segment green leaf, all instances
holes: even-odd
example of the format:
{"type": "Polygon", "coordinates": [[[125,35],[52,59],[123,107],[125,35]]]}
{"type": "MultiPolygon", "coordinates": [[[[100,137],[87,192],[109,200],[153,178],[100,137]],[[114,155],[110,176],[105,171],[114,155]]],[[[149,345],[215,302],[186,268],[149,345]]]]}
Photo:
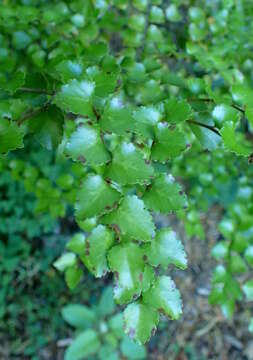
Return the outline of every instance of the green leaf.
{"type": "Polygon", "coordinates": [[[108,105],[106,106],[99,122],[102,130],[106,132],[111,132],[120,135],[124,135],[126,132],[134,130],[134,123],[131,109],[129,106],[125,106],[122,102],[120,98],[114,97],[116,98],[111,99],[108,105]]]}
{"type": "MultiPolygon", "coordinates": [[[[154,269],[150,266],[145,264],[143,272],[140,272],[139,277],[139,284],[137,284],[131,288],[128,288],[121,285],[117,281],[114,287],[114,297],[115,301],[119,304],[124,304],[129,303],[132,299],[136,299],[140,296],[142,291],[145,291],[150,287],[154,280],[155,276],[154,269]]],[[[117,271],[115,274],[116,280],[118,276],[118,275],[117,271]]]]}
{"type": "Polygon", "coordinates": [[[150,307],[145,304],[135,302],[127,306],[124,312],[125,330],[129,337],[136,340],[138,343],[142,344],[146,342],[150,339],[152,333],[154,333],[158,324],[159,320],[159,316],[157,311],[150,307]]]}
{"type": "Polygon", "coordinates": [[[66,146],[66,153],[71,156],[73,160],[77,160],[79,161],[86,162],[90,165],[100,165],[105,163],[110,160],[110,156],[103,143],[101,139],[99,129],[94,126],[88,126],[90,125],[83,124],[76,129],[72,134],[66,146]]]}
{"type": "Polygon", "coordinates": [[[67,84],[63,85],[60,90],[56,95],[54,99],[54,103],[62,109],[62,110],[85,116],[90,116],[94,117],[92,106],[92,96],[94,92],[95,88],[95,83],[85,80],[77,81],[79,80],[74,79],[67,84]]]}
{"type": "Polygon", "coordinates": [[[7,153],[11,150],[13,150],[24,147],[23,146],[23,142],[24,132],[23,128],[19,127],[17,124],[6,119],[0,119],[0,154],[7,153]]]}
{"type": "Polygon", "coordinates": [[[212,248],[211,253],[212,256],[217,259],[221,259],[225,257],[228,253],[228,243],[224,241],[220,241],[212,248]]]}
{"type": "Polygon", "coordinates": [[[13,76],[10,77],[2,75],[2,77],[0,74],[0,89],[4,89],[6,91],[10,93],[14,93],[24,84],[25,80],[25,72],[23,71],[18,71],[15,73],[11,75],[13,76]]]}
{"type": "Polygon", "coordinates": [[[76,263],[76,256],[74,253],[68,252],[64,254],[61,257],[55,261],[54,264],[53,264],[56,269],[62,272],[63,271],[75,265],[76,263]]]}
{"type": "Polygon", "coordinates": [[[102,225],[98,225],[97,227],[93,229],[90,235],[86,238],[85,243],[85,255],[81,256],[81,259],[90,271],[97,277],[101,277],[105,275],[109,269],[107,263],[107,252],[112,246],[114,242],[114,237],[113,232],[106,227],[102,225]]]}
{"type": "Polygon", "coordinates": [[[109,167],[105,175],[114,181],[122,185],[149,182],[152,176],[154,171],[151,165],[145,161],[143,152],[139,149],[132,143],[123,142],[115,149],[111,165],[109,167]]]}
{"type": "Polygon", "coordinates": [[[57,147],[61,141],[62,137],[63,118],[61,112],[55,107],[51,107],[48,111],[40,113],[29,120],[29,127],[30,131],[35,133],[36,138],[42,146],[49,150],[51,150],[57,147]]]}
{"type": "Polygon", "coordinates": [[[218,147],[221,142],[221,138],[219,135],[212,131],[208,129],[198,125],[190,123],[189,125],[192,131],[199,142],[203,147],[205,149],[212,151],[218,148],[218,147]]]}
{"type": "Polygon", "coordinates": [[[253,267],[253,245],[249,245],[244,254],[244,256],[249,265],[253,267]]]}
{"type": "Polygon", "coordinates": [[[239,115],[238,111],[231,106],[226,104],[220,104],[216,106],[215,107],[212,112],[212,116],[215,121],[218,124],[216,125],[222,126],[227,121],[231,121],[235,123],[239,119],[239,115]]]}
{"type": "Polygon", "coordinates": [[[253,90],[243,84],[237,84],[232,86],[232,94],[233,100],[244,105],[246,105],[250,106],[252,103],[253,94],[253,90]]]}
{"type": "Polygon", "coordinates": [[[149,252],[147,252],[148,262],[154,266],[162,265],[162,267],[166,269],[168,265],[172,264],[184,270],[187,266],[186,254],[183,247],[181,241],[177,239],[176,234],[172,229],[168,228],[164,228],[157,232],[155,239],[151,243],[149,252]]]}
{"type": "Polygon", "coordinates": [[[141,107],[137,109],[139,110],[134,111],[133,115],[135,122],[135,132],[146,138],[151,139],[149,138],[154,138],[155,132],[155,127],[161,118],[162,117],[160,111],[154,107],[151,106],[147,107],[141,107]]]}
{"type": "Polygon", "coordinates": [[[247,271],[247,267],[241,256],[238,254],[233,254],[230,259],[230,263],[229,264],[230,270],[232,274],[236,274],[245,273],[247,271]]]}
{"type": "Polygon", "coordinates": [[[242,135],[238,133],[235,132],[235,125],[233,122],[229,121],[230,122],[226,122],[226,123],[221,130],[221,134],[224,144],[225,148],[230,151],[242,156],[249,156],[251,153],[253,149],[247,141],[241,137],[242,135]]]}
{"type": "Polygon", "coordinates": [[[64,306],[62,309],[62,316],[65,321],[70,325],[76,328],[84,329],[85,328],[92,325],[96,319],[96,315],[91,309],[84,305],[76,304],[71,304],[64,306]]]}
{"type": "Polygon", "coordinates": [[[165,174],[161,174],[156,178],[148,189],[144,194],[143,199],[147,207],[157,212],[165,213],[165,214],[173,211],[177,211],[187,207],[187,200],[185,195],[182,191],[180,185],[176,183],[172,175],[165,174]]]}
{"type": "Polygon", "coordinates": [[[192,110],[189,104],[184,100],[177,100],[176,98],[172,98],[167,100],[166,99],[164,106],[165,106],[166,120],[168,122],[171,124],[177,124],[187,120],[192,116],[192,110]]]}
{"type": "Polygon", "coordinates": [[[87,330],[78,335],[77,337],[71,344],[69,348],[67,350],[64,357],[65,360],[77,360],[87,358],[93,354],[97,352],[100,347],[100,342],[97,333],[93,330],[87,330]]]}
{"type": "Polygon", "coordinates": [[[244,294],[245,292],[246,298],[249,301],[253,301],[253,279],[248,281],[247,281],[242,287],[244,294]]]}
{"type": "Polygon", "coordinates": [[[162,276],[158,278],[150,289],[143,293],[143,302],[149,306],[163,312],[164,314],[168,315],[171,319],[175,320],[179,318],[182,313],[182,304],[179,291],[176,288],[174,283],[169,276],[162,276]]]}
{"type": "Polygon", "coordinates": [[[115,310],[115,303],[113,299],[113,291],[111,286],[107,286],[103,292],[98,305],[98,311],[100,315],[104,317],[105,316],[111,315],[115,310]]]}
{"type": "Polygon", "coordinates": [[[249,107],[247,107],[245,113],[246,118],[248,119],[251,126],[253,127],[253,108],[249,107]]]}
{"type": "Polygon", "coordinates": [[[111,187],[107,182],[103,180],[102,176],[93,174],[89,174],[85,179],[81,187],[77,193],[77,201],[75,207],[76,211],[76,215],[78,219],[88,218],[99,215],[106,211],[110,210],[117,203],[120,198],[120,193],[111,187]]]}
{"type": "Polygon", "coordinates": [[[121,351],[124,356],[129,359],[134,360],[142,359],[146,359],[147,353],[145,347],[136,343],[127,337],[124,337],[124,338],[121,343],[120,346],[121,351]]]}
{"type": "Polygon", "coordinates": [[[79,283],[80,282],[83,275],[83,270],[75,266],[68,268],[67,269],[65,273],[65,280],[68,286],[71,290],[75,288],[79,283]]]}
{"type": "Polygon", "coordinates": [[[156,126],[156,139],[153,144],[151,156],[153,160],[161,162],[166,162],[180,155],[187,147],[187,143],[186,138],[183,133],[176,128],[172,127],[168,127],[168,123],[160,123],[156,126]]]}
{"type": "Polygon", "coordinates": [[[77,233],[70,239],[66,245],[66,248],[71,251],[77,254],[82,254],[84,253],[85,245],[85,235],[81,233],[77,233]]]}
{"type": "Polygon", "coordinates": [[[155,234],[155,226],[150,213],[144,207],[144,202],[134,195],[130,196],[126,196],[116,211],[108,215],[108,217],[105,221],[112,224],[116,224],[121,234],[125,235],[130,238],[137,239],[145,242],[150,241],[155,234]]]}
{"type": "Polygon", "coordinates": [[[118,284],[114,290],[115,298],[119,303],[128,302],[132,299],[134,295],[139,296],[142,290],[149,288],[150,285],[153,280],[154,274],[146,269],[146,265],[143,258],[144,254],[142,249],[136,244],[130,243],[123,245],[119,245],[112,248],[109,253],[108,258],[110,268],[115,274],[118,284]]]}

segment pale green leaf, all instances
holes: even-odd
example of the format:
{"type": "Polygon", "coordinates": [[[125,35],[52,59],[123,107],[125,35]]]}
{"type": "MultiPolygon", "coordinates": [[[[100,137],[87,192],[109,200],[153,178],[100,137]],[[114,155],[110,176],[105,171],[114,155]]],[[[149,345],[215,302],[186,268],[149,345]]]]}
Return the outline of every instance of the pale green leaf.
{"type": "Polygon", "coordinates": [[[74,339],[70,346],[65,353],[64,360],[70,360],[89,359],[89,356],[96,353],[100,347],[100,342],[97,333],[93,330],[87,330],[78,335],[76,339],[74,339]]]}
{"type": "Polygon", "coordinates": [[[65,321],[70,325],[77,328],[83,329],[93,324],[96,319],[96,315],[91,309],[84,305],[76,304],[70,304],[63,307],[61,313],[62,311],[62,316],[65,321]]]}
{"type": "Polygon", "coordinates": [[[185,251],[183,246],[180,240],[178,240],[176,234],[172,229],[168,228],[164,228],[157,232],[156,236],[151,243],[149,251],[147,252],[148,262],[154,266],[162,265],[166,269],[168,265],[172,264],[184,270],[187,266],[187,260],[185,251]]]}
{"type": "Polygon", "coordinates": [[[64,254],[63,254],[60,258],[56,260],[53,264],[56,269],[62,272],[63,271],[75,265],[76,263],[76,256],[74,253],[68,252],[64,254]]]}
{"type": "Polygon", "coordinates": [[[253,301],[253,279],[248,281],[247,281],[242,287],[244,294],[245,292],[246,298],[249,301],[253,301]]]}
{"type": "Polygon", "coordinates": [[[128,305],[124,312],[125,330],[129,337],[136,340],[138,343],[142,344],[148,341],[152,335],[155,331],[159,321],[159,317],[158,312],[151,307],[145,304],[139,303],[133,303],[128,305]]]}

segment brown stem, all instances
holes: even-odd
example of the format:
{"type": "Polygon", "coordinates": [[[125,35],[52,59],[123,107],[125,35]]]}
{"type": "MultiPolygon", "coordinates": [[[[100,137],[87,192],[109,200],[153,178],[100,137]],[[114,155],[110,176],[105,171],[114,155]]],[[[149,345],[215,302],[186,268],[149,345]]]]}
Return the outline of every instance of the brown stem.
{"type": "Polygon", "coordinates": [[[218,130],[214,127],[200,122],[193,120],[187,120],[187,122],[192,124],[200,126],[206,128],[215,133],[219,136],[221,136],[218,130]]]}
{"type": "Polygon", "coordinates": [[[48,102],[39,108],[38,108],[33,111],[27,112],[27,113],[23,115],[23,117],[18,120],[18,124],[20,125],[27,120],[46,110],[50,104],[50,101],[48,102]]]}

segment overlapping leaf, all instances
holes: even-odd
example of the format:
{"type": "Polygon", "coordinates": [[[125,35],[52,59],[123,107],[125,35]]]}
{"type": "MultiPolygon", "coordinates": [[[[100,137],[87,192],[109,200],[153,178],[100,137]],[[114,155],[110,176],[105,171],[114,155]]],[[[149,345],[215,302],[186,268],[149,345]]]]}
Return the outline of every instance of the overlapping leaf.
{"type": "Polygon", "coordinates": [[[140,149],[139,149],[132,143],[123,142],[115,149],[113,158],[112,162],[107,171],[107,176],[114,181],[122,185],[149,182],[151,177],[153,176],[154,171],[151,165],[144,160],[144,155],[140,149]]]}
{"type": "Polygon", "coordinates": [[[110,268],[116,275],[115,276],[117,283],[114,292],[116,300],[120,303],[125,303],[130,301],[134,297],[138,297],[142,291],[147,290],[150,286],[154,278],[154,274],[151,268],[146,265],[143,258],[144,254],[141,248],[137,244],[131,243],[119,245],[112,248],[109,253],[108,257],[110,268]]]}
{"type": "Polygon", "coordinates": [[[234,123],[228,120],[221,130],[221,134],[224,144],[225,148],[230,151],[234,152],[238,155],[244,156],[248,156],[252,153],[253,149],[253,147],[246,141],[247,140],[242,138],[242,134],[238,133],[236,133],[236,127],[234,123]]]}
{"type": "Polygon", "coordinates": [[[72,159],[81,161],[93,165],[100,165],[105,163],[110,160],[110,156],[105,146],[102,141],[100,134],[99,128],[85,124],[83,124],[76,129],[71,135],[69,140],[66,145],[66,153],[72,157],[72,159]]]}
{"type": "Polygon", "coordinates": [[[66,84],[62,86],[60,91],[56,95],[53,102],[63,110],[77,114],[85,116],[93,116],[92,103],[92,98],[95,88],[95,83],[87,80],[79,80],[74,79],[66,84]]]}
{"type": "Polygon", "coordinates": [[[80,256],[82,260],[87,267],[96,277],[100,277],[106,274],[108,270],[107,257],[107,253],[109,249],[113,246],[114,242],[114,236],[113,232],[106,227],[102,225],[98,225],[97,227],[93,229],[90,235],[86,238],[85,243],[84,255],[80,256]]]}
{"type": "Polygon", "coordinates": [[[117,210],[107,216],[104,220],[105,222],[116,226],[119,232],[128,237],[146,242],[151,240],[155,233],[155,226],[151,215],[148,210],[146,210],[144,206],[144,202],[134,195],[130,196],[126,196],[122,202],[117,210]]]}
{"type": "Polygon", "coordinates": [[[186,252],[185,254],[184,248],[181,242],[177,237],[175,232],[170,228],[164,228],[157,232],[156,236],[151,243],[147,253],[148,261],[154,266],[162,265],[166,269],[168,265],[172,264],[182,269],[185,269],[187,265],[186,252]]]}
{"type": "Polygon", "coordinates": [[[148,341],[151,336],[155,331],[159,321],[159,316],[157,311],[153,308],[145,304],[139,302],[128,305],[124,312],[125,330],[129,337],[135,339],[139,343],[144,343],[148,341]]]}
{"type": "Polygon", "coordinates": [[[186,101],[182,100],[178,100],[175,98],[170,98],[172,99],[168,99],[165,103],[166,121],[167,121],[172,124],[177,124],[182,122],[185,121],[191,117],[192,113],[191,107],[190,106],[186,101]]]}
{"type": "Polygon", "coordinates": [[[11,150],[14,150],[18,148],[22,148],[23,146],[24,129],[23,128],[18,126],[15,122],[12,122],[6,119],[0,119],[0,154],[7,153],[11,150]]]}
{"type": "Polygon", "coordinates": [[[172,127],[168,127],[168,123],[159,123],[155,130],[156,135],[156,139],[152,147],[152,151],[151,155],[152,159],[161,162],[165,162],[172,159],[180,154],[186,149],[187,143],[186,139],[184,135],[181,131],[176,128],[172,127]]]}
{"type": "Polygon", "coordinates": [[[88,218],[99,215],[105,211],[111,209],[115,203],[117,203],[120,198],[120,193],[111,187],[107,182],[103,180],[102,176],[93,174],[89,174],[84,181],[81,187],[77,193],[77,201],[75,206],[76,210],[76,215],[78,219],[88,218]]]}
{"type": "Polygon", "coordinates": [[[180,185],[176,183],[172,175],[164,174],[160,174],[162,175],[157,176],[153,182],[151,186],[145,193],[143,197],[145,204],[148,208],[158,212],[164,213],[168,213],[172,211],[176,211],[182,209],[187,206],[187,200],[185,195],[182,191],[180,185]]]}
{"type": "Polygon", "coordinates": [[[162,312],[167,315],[172,319],[178,319],[182,313],[182,304],[179,291],[176,288],[174,283],[169,276],[162,276],[157,278],[157,279],[151,288],[147,291],[143,293],[143,302],[149,306],[162,312]]]}

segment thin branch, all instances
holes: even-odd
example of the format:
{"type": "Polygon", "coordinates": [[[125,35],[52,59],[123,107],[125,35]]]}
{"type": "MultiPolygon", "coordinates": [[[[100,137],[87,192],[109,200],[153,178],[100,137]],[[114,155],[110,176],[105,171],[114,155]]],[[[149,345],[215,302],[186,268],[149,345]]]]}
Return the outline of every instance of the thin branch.
{"type": "MultiPolygon", "coordinates": [[[[209,98],[189,98],[186,100],[194,102],[206,102],[215,103],[215,101],[213,99],[209,98]]],[[[240,107],[237,105],[232,103],[230,106],[239,111],[243,114],[245,114],[245,110],[240,107]]]]}
{"type": "Polygon", "coordinates": [[[221,136],[221,135],[218,130],[214,127],[200,122],[193,120],[187,120],[187,122],[192,124],[200,126],[208,129],[213,132],[219,136],[221,136]]]}
{"type": "Polygon", "coordinates": [[[53,95],[53,93],[48,91],[48,90],[40,88],[34,88],[22,87],[17,90],[19,91],[31,93],[36,93],[40,94],[53,95]]]}
{"type": "Polygon", "coordinates": [[[23,115],[23,117],[22,117],[18,120],[18,124],[20,125],[24,123],[25,121],[30,119],[35,116],[44,111],[47,109],[51,102],[49,101],[43,105],[39,108],[38,108],[33,111],[28,112],[23,115]]]}

